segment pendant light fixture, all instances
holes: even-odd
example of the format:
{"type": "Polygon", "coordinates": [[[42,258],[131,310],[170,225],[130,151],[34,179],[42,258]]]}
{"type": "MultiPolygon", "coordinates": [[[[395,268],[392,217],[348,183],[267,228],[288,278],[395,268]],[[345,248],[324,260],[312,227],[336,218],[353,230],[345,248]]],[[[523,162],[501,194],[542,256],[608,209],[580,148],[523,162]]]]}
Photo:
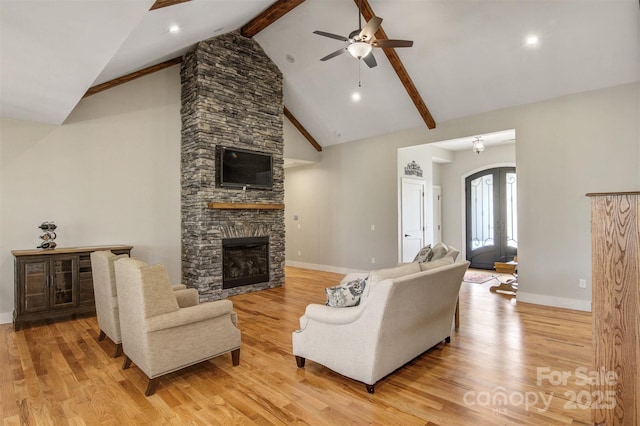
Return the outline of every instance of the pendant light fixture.
{"type": "Polygon", "coordinates": [[[473,147],[473,151],[478,154],[481,152],[483,152],[485,148],[484,143],[480,136],[476,136],[474,141],[472,141],[473,147]]]}

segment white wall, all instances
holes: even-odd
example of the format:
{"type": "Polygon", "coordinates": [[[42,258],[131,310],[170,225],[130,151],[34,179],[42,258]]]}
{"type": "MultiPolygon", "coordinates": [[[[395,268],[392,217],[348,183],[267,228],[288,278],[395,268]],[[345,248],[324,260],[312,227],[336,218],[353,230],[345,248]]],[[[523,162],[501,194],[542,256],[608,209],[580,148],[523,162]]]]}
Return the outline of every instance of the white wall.
{"type": "MultiPolygon", "coordinates": [[[[516,128],[517,143],[516,156],[519,198],[519,300],[580,309],[590,309],[591,254],[590,249],[590,205],[585,193],[596,191],[627,191],[640,189],[638,166],[640,154],[640,83],[633,83],[493,112],[438,124],[438,128],[430,131],[420,128],[374,138],[328,147],[318,164],[287,170],[285,174],[285,196],[287,220],[294,211],[302,217],[302,229],[293,229],[287,222],[287,244],[301,250],[301,257],[287,251],[287,262],[301,262],[308,265],[323,265],[342,270],[366,270],[371,268],[370,258],[375,255],[378,267],[395,265],[398,250],[397,233],[397,191],[396,149],[403,147],[516,128]],[[578,278],[587,278],[587,289],[578,289],[578,278]],[[376,223],[376,232],[370,232],[369,225],[376,223]]],[[[461,215],[459,206],[443,208],[444,240],[462,240],[448,224],[452,217],[461,215]]],[[[443,195],[450,183],[443,176],[443,195]]],[[[453,185],[460,185],[458,176],[453,185]]]]}
{"type": "Polygon", "coordinates": [[[285,166],[287,166],[287,162],[296,159],[291,163],[301,163],[318,162],[320,159],[320,154],[295,127],[286,116],[283,122],[283,137],[286,142],[283,155],[286,160],[285,166]]]}
{"type": "Polygon", "coordinates": [[[53,219],[58,226],[56,243],[62,247],[121,243],[134,245],[133,255],[149,262],[166,264],[172,281],[179,282],[181,274],[180,209],[180,91],[179,67],[175,66],[84,99],[63,125],[57,126],[5,119],[0,122],[0,235],[0,322],[11,322],[14,301],[14,276],[12,250],[36,248],[40,244],[38,224],[53,219]]]}

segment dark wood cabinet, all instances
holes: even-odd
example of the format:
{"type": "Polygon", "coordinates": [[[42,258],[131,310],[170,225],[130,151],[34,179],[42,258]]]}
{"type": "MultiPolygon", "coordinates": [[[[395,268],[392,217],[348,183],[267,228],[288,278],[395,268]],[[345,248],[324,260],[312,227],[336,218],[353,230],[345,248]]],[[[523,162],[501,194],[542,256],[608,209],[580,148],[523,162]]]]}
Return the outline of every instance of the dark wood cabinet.
{"type": "Polygon", "coordinates": [[[116,254],[129,254],[133,246],[121,245],[103,246],[60,248],[49,250],[38,249],[30,250],[16,250],[11,252],[15,258],[15,288],[14,327],[17,331],[25,322],[53,319],[81,314],[88,314],[95,313],[95,306],[91,268],[90,253],[97,250],[110,250],[116,254]]]}

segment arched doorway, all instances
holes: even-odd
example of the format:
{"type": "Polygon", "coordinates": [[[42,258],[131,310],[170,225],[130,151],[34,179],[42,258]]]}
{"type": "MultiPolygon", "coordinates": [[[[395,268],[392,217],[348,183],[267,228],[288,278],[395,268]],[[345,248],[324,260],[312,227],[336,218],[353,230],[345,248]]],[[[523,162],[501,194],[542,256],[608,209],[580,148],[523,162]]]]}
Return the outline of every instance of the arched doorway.
{"type": "Polygon", "coordinates": [[[473,268],[493,269],[495,261],[504,262],[511,261],[517,254],[517,181],[515,167],[497,167],[472,174],[465,179],[466,241],[466,256],[473,268]]]}

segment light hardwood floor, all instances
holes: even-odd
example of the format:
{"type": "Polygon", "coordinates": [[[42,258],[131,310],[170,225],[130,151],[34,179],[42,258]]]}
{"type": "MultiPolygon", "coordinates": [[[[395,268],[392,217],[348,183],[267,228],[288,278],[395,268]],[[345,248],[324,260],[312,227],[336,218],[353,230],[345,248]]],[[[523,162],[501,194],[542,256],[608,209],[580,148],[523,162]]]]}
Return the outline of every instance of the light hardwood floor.
{"type": "MultiPolygon", "coordinates": [[[[461,328],[453,333],[451,343],[439,345],[377,383],[375,395],[368,394],[363,384],[340,376],[309,360],[304,369],[298,369],[291,353],[291,334],[308,303],[324,303],[324,287],[336,284],[342,275],[287,267],[285,287],[232,297],[242,333],[241,365],[233,368],[229,354],[162,377],[155,394],[148,398],[143,395],[148,381],[136,367],[121,371],[122,357],[113,360],[114,345],[108,340],[97,342],[98,330],[95,316],[35,326],[14,333],[11,325],[0,325],[0,419],[6,424],[91,424],[118,425],[141,424],[278,424],[475,425],[538,425],[591,424],[591,410],[576,403],[586,404],[589,390],[581,376],[592,369],[591,314],[519,303],[512,297],[488,292],[495,281],[479,284],[463,283],[461,291],[461,328]],[[560,372],[566,372],[564,381],[560,372]]],[[[179,350],[180,341],[175,346],[166,350],[179,350]]]]}

